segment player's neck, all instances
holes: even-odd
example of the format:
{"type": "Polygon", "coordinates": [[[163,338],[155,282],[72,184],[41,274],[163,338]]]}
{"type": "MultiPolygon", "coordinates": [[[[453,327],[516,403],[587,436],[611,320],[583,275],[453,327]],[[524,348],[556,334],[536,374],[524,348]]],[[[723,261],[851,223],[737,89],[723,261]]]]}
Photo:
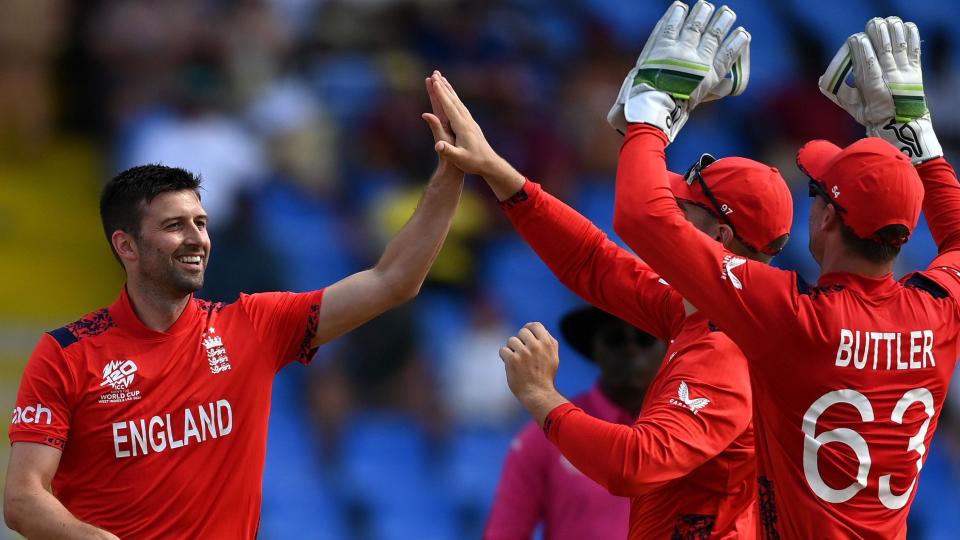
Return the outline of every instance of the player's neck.
{"type": "Polygon", "coordinates": [[[185,309],[191,295],[175,295],[165,294],[146,284],[137,282],[137,280],[128,280],[126,287],[127,293],[132,309],[143,325],[154,331],[165,332],[176,322],[185,309]]]}
{"type": "Polygon", "coordinates": [[[851,273],[871,278],[880,278],[892,273],[893,267],[893,261],[885,263],[876,263],[850,253],[845,251],[837,250],[832,251],[827,251],[824,255],[824,259],[821,265],[821,274],[836,273],[836,272],[851,273]]]}

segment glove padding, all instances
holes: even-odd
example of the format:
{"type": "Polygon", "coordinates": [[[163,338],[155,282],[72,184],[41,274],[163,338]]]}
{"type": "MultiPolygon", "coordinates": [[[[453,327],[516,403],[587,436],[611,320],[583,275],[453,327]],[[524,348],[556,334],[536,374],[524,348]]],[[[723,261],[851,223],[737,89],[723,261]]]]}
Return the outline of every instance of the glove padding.
{"type": "Polygon", "coordinates": [[[680,2],[674,2],[657,24],[639,56],[636,66],[628,73],[615,102],[608,115],[608,122],[621,133],[625,132],[628,123],[641,122],[653,125],[664,131],[671,142],[686,122],[690,111],[702,102],[740,94],[745,90],[749,79],[749,49],[750,35],[740,26],[725,39],[737,16],[727,5],[714,12],[714,5],[701,0],[687,13],[687,6],[680,2]]]}
{"type": "Polygon", "coordinates": [[[875,18],[867,23],[866,32],[852,35],[839,50],[819,80],[821,92],[853,116],[855,120],[866,128],[866,135],[882,138],[902,151],[916,164],[943,156],[943,151],[934,131],[924,95],[920,60],[921,46],[918,29],[914,23],[904,23],[897,17],[875,18]]]}

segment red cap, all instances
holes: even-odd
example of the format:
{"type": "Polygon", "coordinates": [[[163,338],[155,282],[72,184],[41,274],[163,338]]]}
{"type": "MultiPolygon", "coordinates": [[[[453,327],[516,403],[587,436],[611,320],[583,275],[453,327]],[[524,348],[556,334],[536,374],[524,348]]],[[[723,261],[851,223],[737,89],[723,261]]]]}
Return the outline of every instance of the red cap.
{"type": "Polygon", "coordinates": [[[689,179],[674,173],[669,173],[675,198],[692,202],[707,209],[714,214],[722,212],[732,225],[741,242],[753,250],[775,256],[783,246],[773,247],[774,242],[790,231],[793,218],[793,206],[791,194],[785,181],[776,168],[743,157],[726,157],[709,164],[701,168],[701,175],[710,194],[705,193],[699,182],[690,175],[689,179]],[[708,196],[713,194],[716,204],[708,196]]]}
{"type": "MultiPolygon", "coordinates": [[[[843,222],[852,229],[857,236],[871,240],[881,228],[891,225],[902,225],[912,232],[916,225],[921,211],[924,189],[917,171],[908,157],[886,141],[875,137],[866,137],[842,149],[826,140],[815,140],[807,143],[797,152],[797,163],[801,170],[822,187],[841,212],[843,222]]],[[[893,243],[900,245],[908,239],[909,235],[893,243]]]]}

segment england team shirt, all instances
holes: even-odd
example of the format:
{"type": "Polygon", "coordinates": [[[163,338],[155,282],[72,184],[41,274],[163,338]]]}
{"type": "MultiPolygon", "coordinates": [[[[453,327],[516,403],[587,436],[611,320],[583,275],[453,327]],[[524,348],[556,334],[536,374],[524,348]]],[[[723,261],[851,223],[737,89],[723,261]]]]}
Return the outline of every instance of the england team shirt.
{"type": "Polygon", "coordinates": [[[584,217],[543,190],[536,182],[527,181],[521,191],[503,203],[514,226],[563,284],[590,303],[613,314],[669,344],[666,355],[646,393],[639,418],[630,425],[613,424],[594,417],[570,402],[552,410],[543,424],[545,434],[571,464],[613,494],[631,497],[628,538],[755,538],[757,517],[752,401],[746,360],[739,348],[701,313],[686,314],[682,297],[642,261],[613,242],[584,217]]]}
{"type": "Polygon", "coordinates": [[[736,256],[698,232],[684,218],[673,197],[666,177],[664,132],[647,125],[630,125],[618,165],[615,222],[619,235],[682,294],[721,327],[747,355],[754,396],[761,533],[768,539],[901,539],[907,536],[907,517],[960,350],[960,186],[951,167],[941,157],[917,167],[925,189],[924,212],[940,253],[927,269],[895,280],[889,275],[874,279],[850,273],[823,274],[816,285],[807,284],[795,274],[736,256]]]}
{"type": "Polygon", "coordinates": [[[309,362],[323,292],[243,294],[237,302],[227,305],[191,298],[178,320],[164,333],[150,330],[137,319],[125,290],[116,303],[57,330],[44,334],[25,368],[9,432],[11,442],[41,443],[63,451],[52,485],[54,495],[78,518],[125,539],[213,538],[254,539],[258,529],[272,383],[276,371],[292,361],[309,362]]]}

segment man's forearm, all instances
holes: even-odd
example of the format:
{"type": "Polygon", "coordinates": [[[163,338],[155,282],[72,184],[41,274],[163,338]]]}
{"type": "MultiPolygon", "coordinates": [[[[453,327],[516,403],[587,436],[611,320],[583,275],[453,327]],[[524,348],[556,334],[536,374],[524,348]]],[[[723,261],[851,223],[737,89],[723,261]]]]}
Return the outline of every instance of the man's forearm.
{"type": "Polygon", "coordinates": [[[585,217],[545,191],[534,181],[524,183],[525,200],[504,205],[508,216],[517,231],[563,284],[588,302],[664,340],[670,340],[673,328],[685,316],[678,296],[672,293],[656,274],[634,256],[614,243],[598,228],[585,217]]]}
{"type": "Polygon", "coordinates": [[[482,176],[495,195],[498,201],[504,201],[508,199],[518,192],[523,188],[526,178],[515,169],[505,160],[496,155],[491,165],[481,172],[482,176]]]}
{"type": "Polygon", "coordinates": [[[44,490],[40,490],[27,494],[6,497],[4,513],[7,525],[30,540],[118,540],[118,536],[79,520],[52,494],[44,490]]]}
{"type": "Polygon", "coordinates": [[[544,422],[552,410],[564,404],[570,402],[561,394],[554,389],[549,391],[538,391],[522,394],[518,394],[516,397],[527,410],[537,424],[543,427],[544,422]]]}
{"type": "Polygon", "coordinates": [[[381,258],[374,268],[397,294],[401,298],[408,299],[418,292],[441,248],[450,228],[461,195],[463,184],[463,174],[454,168],[441,163],[425,188],[413,215],[396,236],[387,246],[381,258]]]}

